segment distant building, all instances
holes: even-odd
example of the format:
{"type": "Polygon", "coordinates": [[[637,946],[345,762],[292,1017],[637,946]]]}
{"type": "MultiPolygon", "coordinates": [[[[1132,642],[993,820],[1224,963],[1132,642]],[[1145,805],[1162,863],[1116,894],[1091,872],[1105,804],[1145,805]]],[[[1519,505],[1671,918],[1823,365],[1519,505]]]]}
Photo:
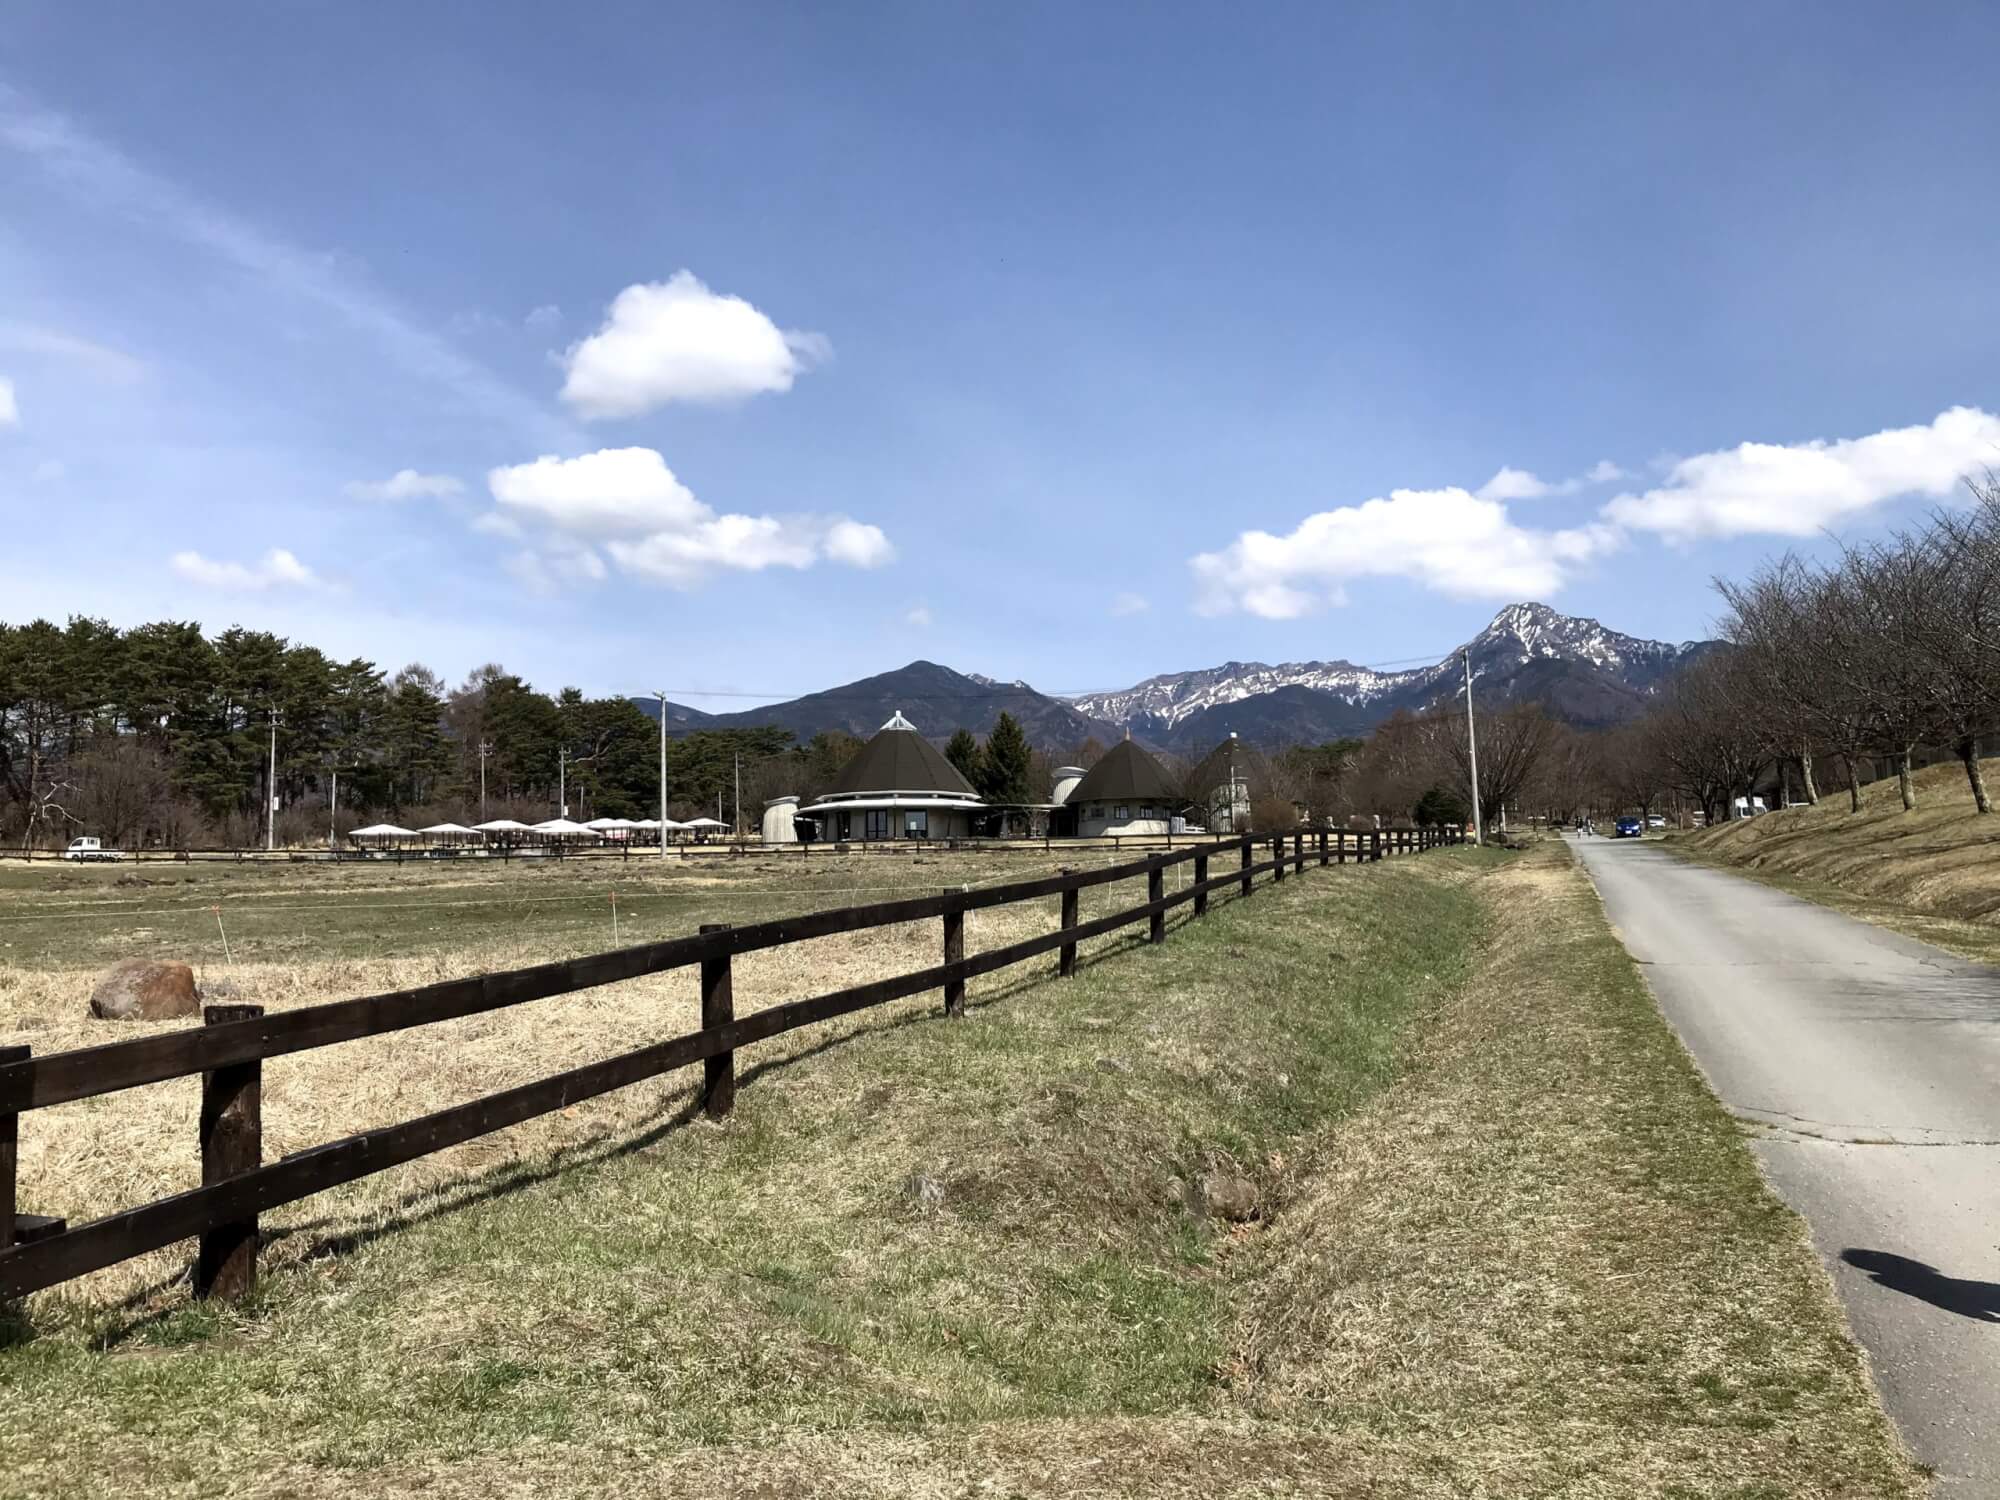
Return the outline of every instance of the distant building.
{"type": "Polygon", "coordinates": [[[968,781],[899,711],[845,765],[829,790],[811,805],[795,808],[794,824],[810,824],[819,839],[834,841],[967,838],[989,810],[968,781]]]}
{"type": "Polygon", "coordinates": [[[1056,773],[1056,795],[1063,832],[1072,836],[1159,835],[1174,831],[1182,801],[1167,774],[1153,757],[1128,738],[1109,750],[1089,771],[1066,785],[1063,768],[1056,773]]]}
{"type": "Polygon", "coordinates": [[[789,843],[798,841],[796,817],[801,799],[796,795],[787,795],[770,800],[765,805],[761,825],[762,840],[766,843],[789,843]]]}
{"type": "Polygon", "coordinates": [[[1233,731],[1196,768],[1188,780],[1187,793],[1213,832],[1237,831],[1250,824],[1253,804],[1271,794],[1273,780],[1270,764],[1263,754],[1244,742],[1233,731]]]}

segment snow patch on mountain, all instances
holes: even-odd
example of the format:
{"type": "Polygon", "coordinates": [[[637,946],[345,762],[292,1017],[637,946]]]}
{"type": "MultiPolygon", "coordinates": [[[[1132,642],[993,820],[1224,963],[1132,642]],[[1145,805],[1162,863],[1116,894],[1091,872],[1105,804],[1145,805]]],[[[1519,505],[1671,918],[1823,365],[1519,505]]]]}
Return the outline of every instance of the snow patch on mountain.
{"type": "Polygon", "coordinates": [[[1434,666],[1386,673],[1341,660],[1286,663],[1228,662],[1217,667],[1155,676],[1124,690],[1085,694],[1068,700],[1082,713],[1119,726],[1144,718],[1166,730],[1201,710],[1296,685],[1328,692],[1357,707],[1387,696],[1432,689],[1448,674],[1460,672],[1462,656],[1469,651],[1475,676],[1515,670],[1539,658],[1584,662],[1620,677],[1656,678],[1700,643],[1675,644],[1641,639],[1610,630],[1594,619],[1564,615],[1542,603],[1507,605],[1477,636],[1434,666]]]}

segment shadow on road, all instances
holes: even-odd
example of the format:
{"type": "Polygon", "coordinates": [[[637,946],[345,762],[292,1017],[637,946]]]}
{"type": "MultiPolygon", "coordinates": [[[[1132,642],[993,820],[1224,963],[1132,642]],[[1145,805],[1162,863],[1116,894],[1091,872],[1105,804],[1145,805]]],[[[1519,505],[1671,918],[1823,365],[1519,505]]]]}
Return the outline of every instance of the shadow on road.
{"type": "Polygon", "coordinates": [[[1921,1262],[1888,1252],[1851,1248],[1841,1252],[1840,1260],[1866,1273],[1877,1284],[1975,1321],[2000,1322],[2000,1285],[1990,1282],[1952,1278],[1921,1262]]]}

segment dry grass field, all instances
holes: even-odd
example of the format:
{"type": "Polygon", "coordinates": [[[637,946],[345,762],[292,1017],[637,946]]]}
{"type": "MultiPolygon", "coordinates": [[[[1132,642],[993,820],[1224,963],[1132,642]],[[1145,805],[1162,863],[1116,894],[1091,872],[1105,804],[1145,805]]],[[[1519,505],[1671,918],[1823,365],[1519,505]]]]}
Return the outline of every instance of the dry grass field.
{"type": "MultiPolygon", "coordinates": [[[[1670,845],[1690,857],[1729,868],[1979,960],[2000,963],[2000,815],[1978,816],[1962,768],[1952,761],[1917,772],[1918,807],[1905,813],[1893,777],[1864,787],[1862,811],[1853,813],[1844,788],[1825,795],[1816,807],[1783,810],[1669,839],[1670,845]]],[[[2000,759],[1983,763],[1989,786],[2000,785],[2000,759]]]]}
{"type": "MultiPolygon", "coordinates": [[[[121,957],[178,957],[195,964],[200,982],[277,1010],[611,949],[613,893],[619,902],[618,941],[628,944],[694,932],[702,922],[743,921],[1035,877],[1059,863],[1037,857],[928,854],[851,856],[789,865],[780,860],[451,862],[441,864],[144,866],[144,885],[112,867],[7,867],[0,924],[0,1040],[52,1053],[187,1024],[100,1023],[87,1014],[93,978],[121,957]]],[[[697,973],[690,969],[290,1057],[268,1064],[263,1113],[266,1158],[405,1119],[700,1027],[697,973]]],[[[20,1191],[24,1207],[82,1220],[199,1184],[197,1077],[35,1112],[22,1130],[20,1191]]],[[[677,1108],[689,1081],[676,1075],[466,1145],[267,1216],[277,1258],[309,1251],[316,1237],[291,1232],[300,1223],[337,1238],[405,1195],[513,1160],[593,1142],[677,1108]]],[[[740,1012],[938,963],[941,935],[936,921],[817,940],[738,958],[734,983],[740,1012]]],[[[47,1300],[94,1305],[172,1282],[187,1257],[165,1250],[83,1280],[47,1300]]],[[[967,914],[968,952],[1055,929],[1058,904],[1053,899],[967,914]]],[[[1144,879],[1083,891],[1084,919],[1144,900],[1144,879]]],[[[1130,933],[1082,944],[1083,956],[1131,941],[1130,933]]],[[[833,1025],[834,1034],[879,1023],[878,1011],[833,1025]]],[[[935,1008],[921,997],[891,1011],[904,1018],[935,1008]]],[[[773,1047],[819,1045],[824,1030],[773,1047]]]]}
{"type": "MultiPolygon", "coordinates": [[[[32,1301],[0,1361],[0,1494],[619,1496],[1170,1496],[1917,1496],[1924,1487],[1896,1446],[1798,1223],[1766,1191],[1741,1140],[1670,1035],[1560,844],[1516,857],[1468,849],[1296,879],[1175,924],[1164,947],[1105,939],[1071,982],[1041,963],[974,981],[962,1023],[919,1000],[785,1038],[744,1056],[736,1115],[719,1125],[687,1120],[688,1082],[670,1079],[275,1214],[257,1297],[231,1309],[190,1304],[173,1258],[32,1301]],[[1204,1213],[1197,1185],[1220,1170],[1255,1184],[1255,1219],[1226,1225],[1204,1213]]],[[[268,1149],[418,1109],[689,1024],[693,991],[657,980],[401,1037],[266,1064],[268,1149]]],[[[122,1120],[117,1099],[27,1119],[35,1195],[115,1199],[193,1170],[192,1097],[122,1120]]],[[[387,918],[377,952],[355,937],[316,974],[270,950],[237,954],[245,990],[274,1004],[458,971],[503,940],[483,923],[464,944],[399,955],[387,918]]],[[[739,961],[738,1009],[936,958],[932,928],[815,944],[818,968],[739,961]]],[[[90,963],[11,971],[0,1017],[41,1046],[70,1045],[90,963]]],[[[507,961],[590,947],[588,926],[538,932],[517,914],[507,961]]],[[[972,949],[1053,923],[1055,902],[968,921],[972,949]]],[[[685,889],[659,931],[745,917],[718,894],[685,889]]],[[[1131,886],[1092,893],[1100,911],[1137,898],[1131,886]]],[[[955,873],[910,865],[915,889],[955,873]]]]}

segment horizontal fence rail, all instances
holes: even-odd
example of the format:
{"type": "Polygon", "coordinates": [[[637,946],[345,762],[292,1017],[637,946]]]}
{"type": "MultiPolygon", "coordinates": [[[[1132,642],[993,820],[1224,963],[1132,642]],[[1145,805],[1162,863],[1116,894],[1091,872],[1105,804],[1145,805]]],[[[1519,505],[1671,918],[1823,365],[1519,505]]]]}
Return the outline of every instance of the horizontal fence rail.
{"type": "Polygon", "coordinates": [[[1205,915],[1211,894],[1232,890],[1248,896],[1258,875],[1281,880],[1309,865],[1366,861],[1463,842],[1456,828],[1410,831],[1303,830],[1292,835],[1244,835],[1152,855],[1129,863],[961,891],[732,926],[589,957],[266,1015],[252,1005],[210,1005],[201,1028],[36,1057],[26,1047],[0,1047],[0,1300],[19,1297],[189,1238],[200,1239],[194,1286],[200,1296],[238,1296],[254,1282],[257,1216],[262,1212],[695,1063],[704,1064],[702,1106],[713,1117],[733,1106],[735,1051],[803,1027],[934,990],[944,991],[946,1015],[962,1016],[967,980],[1055,951],[1062,977],[1075,973],[1077,944],[1145,920],[1150,942],[1164,941],[1166,914],[1185,903],[1205,915]],[[261,1162],[261,1064],[269,1058],[464,1017],[692,965],[701,969],[702,1029],[400,1123],[357,1133],[268,1163],[261,1162]],[[17,1212],[17,1145],[21,1116],[36,1110],[195,1074],[203,1075],[201,1186],[71,1228],[62,1219],[17,1212]],[[735,1016],[730,971],[732,957],[818,938],[929,919],[943,919],[942,962],[933,967],[735,1016]],[[1057,930],[969,956],[963,950],[965,913],[1051,896],[1061,898],[1057,930]],[[1078,920],[1078,895],[1084,888],[1144,877],[1147,901],[1086,922],[1078,920]],[[1192,860],[1196,878],[1174,892],[1164,891],[1164,870],[1192,860]],[[1211,877],[1210,858],[1232,848],[1241,858],[1211,877]]]}

